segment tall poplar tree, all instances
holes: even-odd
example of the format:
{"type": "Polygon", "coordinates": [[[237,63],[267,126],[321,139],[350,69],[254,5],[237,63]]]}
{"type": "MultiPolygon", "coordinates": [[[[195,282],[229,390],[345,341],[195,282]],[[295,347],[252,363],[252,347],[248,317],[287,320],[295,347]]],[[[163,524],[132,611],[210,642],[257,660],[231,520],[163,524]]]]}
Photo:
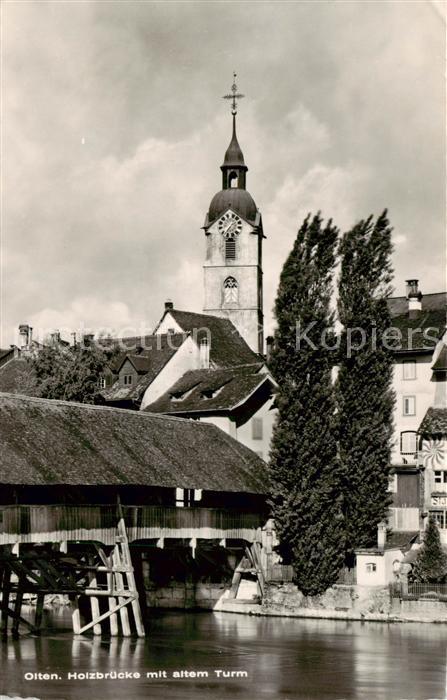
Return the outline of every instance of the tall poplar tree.
{"type": "Polygon", "coordinates": [[[279,386],[277,397],[278,415],[273,434],[270,467],[272,513],[280,543],[278,550],[284,562],[293,564],[298,586],[304,594],[312,595],[322,592],[335,582],[344,559],[344,529],[341,505],[341,492],[334,427],[335,406],[331,376],[334,354],[324,346],[333,344],[333,314],[330,308],[338,231],[330,220],[325,225],[318,214],[306,218],[299,231],[293,248],[282,270],[275,307],[277,326],[270,368],[279,386]]]}
{"type": "Polygon", "coordinates": [[[355,548],[371,546],[376,542],[377,524],[386,517],[389,501],[388,487],[394,394],[392,388],[393,356],[390,348],[391,336],[385,332],[392,326],[387,300],[391,292],[392,269],[390,259],[392,249],[390,227],[386,210],[374,221],[372,216],[361,221],[343,236],[339,246],[340,268],[338,303],[339,319],[342,325],[337,388],[339,454],[344,475],[344,514],[345,518],[347,559],[352,562],[355,548]]]}

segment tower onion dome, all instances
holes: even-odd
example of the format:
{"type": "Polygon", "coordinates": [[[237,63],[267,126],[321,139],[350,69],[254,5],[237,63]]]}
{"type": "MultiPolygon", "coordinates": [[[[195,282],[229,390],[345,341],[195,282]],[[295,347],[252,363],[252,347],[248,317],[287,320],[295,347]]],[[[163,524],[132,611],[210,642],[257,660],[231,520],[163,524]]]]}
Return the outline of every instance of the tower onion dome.
{"type": "Polygon", "coordinates": [[[210,223],[214,221],[218,218],[230,208],[245,220],[254,223],[257,217],[257,207],[251,195],[246,190],[246,174],[248,169],[245,164],[244,157],[236,136],[236,116],[233,111],[233,128],[231,141],[226,151],[223,165],[221,166],[222,176],[222,190],[215,195],[211,201],[207,218],[210,223]]]}
{"type": "Polygon", "coordinates": [[[208,214],[208,221],[211,223],[217,219],[230,208],[236,213],[248,222],[255,223],[257,215],[257,207],[250,193],[243,189],[235,188],[231,188],[222,190],[213,196],[211,201],[208,214]]]}

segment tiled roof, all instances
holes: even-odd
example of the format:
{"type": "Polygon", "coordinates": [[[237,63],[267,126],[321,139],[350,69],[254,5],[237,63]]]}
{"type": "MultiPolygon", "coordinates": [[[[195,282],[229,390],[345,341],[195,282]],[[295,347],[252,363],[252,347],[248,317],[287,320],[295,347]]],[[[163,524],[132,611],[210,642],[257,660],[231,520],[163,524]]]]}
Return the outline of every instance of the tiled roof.
{"type": "Polygon", "coordinates": [[[438,408],[430,407],[427,411],[423,419],[419,428],[419,433],[429,435],[438,434],[447,435],[447,408],[438,408]]]}
{"type": "Polygon", "coordinates": [[[232,322],[228,319],[205,314],[170,309],[165,313],[170,313],[181,328],[186,332],[190,332],[198,343],[209,333],[211,338],[210,361],[217,367],[228,367],[259,362],[259,355],[253,352],[238,332],[232,322]]]}
{"type": "Polygon", "coordinates": [[[143,410],[155,413],[171,413],[177,415],[187,413],[200,413],[214,411],[227,411],[235,408],[250,397],[261,385],[266,384],[266,390],[271,392],[274,384],[268,374],[260,373],[262,362],[257,364],[219,370],[202,369],[187,372],[163,395],[143,410]]]}
{"type": "Polygon", "coordinates": [[[14,353],[14,348],[9,348],[7,349],[0,349],[0,361],[9,355],[13,355],[14,353]]]}
{"type": "Polygon", "coordinates": [[[138,372],[144,374],[136,384],[129,386],[121,386],[118,381],[110,387],[101,391],[101,395],[106,402],[131,401],[138,403],[142,397],[143,393],[181,346],[186,339],[186,334],[179,334],[146,336],[142,352],[138,355],[122,353],[114,366],[114,371],[117,373],[128,356],[138,372]]]}
{"type": "Polygon", "coordinates": [[[419,535],[419,531],[392,531],[387,537],[385,548],[389,549],[397,547],[401,549],[405,550],[409,549],[412,544],[418,540],[419,535]]]}
{"type": "Polygon", "coordinates": [[[446,323],[446,317],[445,310],[441,309],[435,309],[425,310],[423,309],[419,315],[413,318],[409,318],[408,313],[397,315],[392,317],[392,327],[396,329],[398,333],[395,347],[397,352],[425,351],[432,352],[444,332],[446,323]]]}
{"type": "Polygon", "coordinates": [[[402,341],[397,340],[396,352],[408,352],[412,350],[419,352],[423,351],[432,352],[437,342],[444,332],[446,320],[447,292],[436,293],[423,295],[421,301],[422,308],[420,314],[413,318],[409,318],[408,307],[408,300],[405,296],[388,299],[388,304],[392,319],[392,326],[402,334],[402,341]]]}
{"type": "MultiPolygon", "coordinates": [[[[447,303],[447,292],[438,292],[440,293],[426,294],[422,295],[422,311],[443,310],[445,311],[447,303]]],[[[396,316],[406,314],[408,313],[408,300],[406,296],[399,297],[392,297],[388,299],[388,304],[391,315],[396,316]]]]}
{"type": "Polygon", "coordinates": [[[179,418],[158,416],[148,413],[51,400],[0,394],[0,436],[2,447],[0,454],[0,483],[38,485],[50,484],[89,485],[121,484],[189,488],[234,492],[265,493],[268,488],[264,462],[252,451],[213,425],[179,418]]]}
{"type": "Polygon", "coordinates": [[[0,367],[0,392],[6,392],[14,394],[25,394],[30,396],[34,396],[38,394],[36,383],[35,374],[29,361],[24,358],[16,357],[7,362],[0,367]]]}
{"type": "Polygon", "coordinates": [[[439,371],[447,371],[447,346],[444,345],[441,350],[433,366],[432,365],[432,370],[436,372],[439,371]]]}

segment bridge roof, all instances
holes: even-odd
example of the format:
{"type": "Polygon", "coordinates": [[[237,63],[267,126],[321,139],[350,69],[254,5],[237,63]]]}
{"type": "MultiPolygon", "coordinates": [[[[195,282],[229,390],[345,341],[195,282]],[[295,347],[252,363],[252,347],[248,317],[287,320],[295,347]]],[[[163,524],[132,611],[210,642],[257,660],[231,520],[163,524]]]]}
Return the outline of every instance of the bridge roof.
{"type": "Polygon", "coordinates": [[[266,464],[252,451],[213,425],[185,419],[142,412],[0,393],[0,484],[45,485],[138,485],[189,488],[230,492],[267,493],[266,464]]]}

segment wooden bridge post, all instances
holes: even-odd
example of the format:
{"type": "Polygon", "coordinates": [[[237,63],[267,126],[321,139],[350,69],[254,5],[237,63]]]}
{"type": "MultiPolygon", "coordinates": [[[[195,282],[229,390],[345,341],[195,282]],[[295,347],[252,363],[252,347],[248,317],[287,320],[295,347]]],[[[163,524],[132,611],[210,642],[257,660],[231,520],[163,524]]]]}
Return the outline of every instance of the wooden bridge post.
{"type": "Polygon", "coordinates": [[[1,634],[4,639],[7,635],[8,626],[9,606],[9,600],[11,584],[11,571],[9,566],[7,562],[4,562],[2,590],[1,620],[1,634]]]}
{"type": "Polygon", "coordinates": [[[44,603],[44,599],[45,597],[43,593],[38,593],[37,596],[35,619],[34,624],[37,630],[39,630],[41,626],[42,622],[44,603]]]}
{"type": "MultiPolygon", "coordinates": [[[[97,619],[100,615],[100,611],[98,598],[95,596],[90,596],[90,603],[92,619],[93,620],[97,619]]],[[[93,572],[89,572],[88,576],[89,586],[91,588],[97,588],[97,578],[93,572]]],[[[100,623],[94,625],[93,630],[94,635],[101,635],[102,631],[100,623]]],[[[92,557],[90,557],[90,564],[93,565],[94,561],[92,557]]]]}
{"type": "Polygon", "coordinates": [[[13,637],[19,637],[19,625],[20,621],[22,604],[23,600],[23,589],[21,586],[21,581],[19,581],[19,585],[16,591],[16,595],[14,607],[13,616],[12,633],[13,637]]]}
{"type": "MultiPolygon", "coordinates": [[[[115,586],[118,592],[124,592],[123,575],[119,570],[122,565],[118,544],[114,550],[112,557],[115,570],[114,574],[115,586]]],[[[123,605],[120,609],[120,616],[123,635],[126,637],[131,635],[128,612],[127,607],[123,605]]],[[[126,598],[120,595],[118,598],[119,605],[125,603],[126,598]]]]}
{"type": "Polygon", "coordinates": [[[78,595],[73,595],[70,600],[70,605],[72,609],[72,620],[73,630],[74,634],[81,634],[80,616],[79,605],[78,595]]]}

